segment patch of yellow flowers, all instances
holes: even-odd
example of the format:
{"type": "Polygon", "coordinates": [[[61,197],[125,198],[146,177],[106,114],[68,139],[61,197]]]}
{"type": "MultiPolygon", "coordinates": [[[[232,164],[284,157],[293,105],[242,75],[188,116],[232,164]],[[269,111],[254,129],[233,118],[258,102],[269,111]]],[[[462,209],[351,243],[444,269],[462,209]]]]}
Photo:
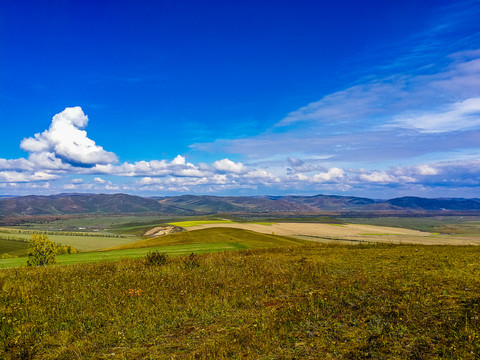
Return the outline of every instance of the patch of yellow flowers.
{"type": "Polygon", "coordinates": [[[123,292],[123,296],[132,297],[139,297],[141,295],[142,291],[140,288],[136,289],[129,288],[128,291],[123,292]]]}

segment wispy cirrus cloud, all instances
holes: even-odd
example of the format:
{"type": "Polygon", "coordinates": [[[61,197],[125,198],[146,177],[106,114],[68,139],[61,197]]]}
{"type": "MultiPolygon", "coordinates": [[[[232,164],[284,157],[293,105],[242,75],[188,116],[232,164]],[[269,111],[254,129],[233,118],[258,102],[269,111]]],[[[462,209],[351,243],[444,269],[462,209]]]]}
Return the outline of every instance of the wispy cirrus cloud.
{"type": "Polygon", "coordinates": [[[397,127],[417,129],[421,132],[433,133],[438,132],[448,132],[462,130],[466,130],[474,128],[480,128],[480,97],[466,99],[446,106],[446,109],[434,111],[419,111],[418,113],[402,114],[390,124],[397,127]]]}
{"type": "MultiPolygon", "coordinates": [[[[319,162],[320,166],[339,165],[346,167],[356,166],[370,166],[374,162],[381,168],[395,159],[410,163],[430,154],[438,156],[466,149],[480,149],[480,50],[470,50],[449,55],[447,64],[429,69],[427,74],[421,72],[401,73],[381,78],[370,79],[365,82],[328,95],[289,114],[270,130],[256,136],[236,139],[220,139],[211,143],[190,145],[193,150],[209,152],[223,152],[245,156],[252,161],[274,156],[289,158],[293,148],[299,157],[307,158],[321,155],[327,161],[319,162]]],[[[290,164],[292,170],[299,171],[300,165],[290,164]]]]}
{"type": "MultiPolygon", "coordinates": [[[[450,55],[451,63],[444,67],[430,70],[430,74],[419,74],[400,73],[382,78],[377,78],[328,95],[317,101],[313,102],[290,113],[276,125],[280,127],[291,125],[300,122],[309,122],[325,126],[334,125],[337,132],[344,124],[358,126],[350,131],[366,129],[390,122],[406,113],[413,111],[421,111],[436,115],[446,112],[445,107],[463,103],[466,109],[473,104],[480,95],[480,50],[459,53],[450,55]]],[[[457,129],[461,129],[462,124],[458,124],[457,129]]]]}

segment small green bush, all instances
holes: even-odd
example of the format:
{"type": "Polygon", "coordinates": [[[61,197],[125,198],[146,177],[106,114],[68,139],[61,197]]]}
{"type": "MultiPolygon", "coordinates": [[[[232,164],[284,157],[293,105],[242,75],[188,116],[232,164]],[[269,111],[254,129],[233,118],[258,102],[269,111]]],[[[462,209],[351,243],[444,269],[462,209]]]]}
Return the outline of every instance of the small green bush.
{"type": "Polygon", "coordinates": [[[77,251],[73,246],[67,245],[64,246],[60,244],[55,245],[57,246],[56,250],[55,250],[57,255],[69,254],[73,254],[77,253],[77,251]]]}
{"type": "Polygon", "coordinates": [[[56,244],[50,240],[47,236],[34,233],[29,243],[28,251],[28,255],[27,266],[44,266],[55,263],[57,262],[56,255],[56,244]]]}
{"type": "Polygon", "coordinates": [[[168,256],[165,252],[161,252],[157,250],[156,251],[152,251],[148,252],[145,258],[145,261],[146,265],[157,266],[161,266],[166,264],[167,262],[168,256]]]}

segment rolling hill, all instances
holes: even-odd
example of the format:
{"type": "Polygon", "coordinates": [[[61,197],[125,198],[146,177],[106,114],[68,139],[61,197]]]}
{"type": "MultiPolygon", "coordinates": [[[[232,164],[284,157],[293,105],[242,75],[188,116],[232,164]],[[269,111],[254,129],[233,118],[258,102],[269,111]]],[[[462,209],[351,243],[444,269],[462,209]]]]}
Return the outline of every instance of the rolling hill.
{"type": "Polygon", "coordinates": [[[157,200],[124,194],[60,194],[49,196],[28,196],[0,199],[0,216],[25,215],[45,215],[68,214],[112,214],[135,213],[158,212],[179,213],[175,209],[171,209],[166,205],[160,204],[157,200]]]}
{"type": "Polygon", "coordinates": [[[75,214],[127,214],[156,213],[168,215],[203,215],[221,213],[252,213],[273,214],[277,213],[304,214],[314,215],[329,212],[343,213],[350,212],[373,212],[377,211],[402,212],[480,212],[480,199],[447,198],[437,199],[432,199],[417,197],[403,197],[383,201],[360,197],[324,195],[306,196],[203,196],[185,195],[181,196],[149,198],[124,194],[61,194],[49,196],[29,196],[0,198],[0,216],[70,215],[75,214]]]}

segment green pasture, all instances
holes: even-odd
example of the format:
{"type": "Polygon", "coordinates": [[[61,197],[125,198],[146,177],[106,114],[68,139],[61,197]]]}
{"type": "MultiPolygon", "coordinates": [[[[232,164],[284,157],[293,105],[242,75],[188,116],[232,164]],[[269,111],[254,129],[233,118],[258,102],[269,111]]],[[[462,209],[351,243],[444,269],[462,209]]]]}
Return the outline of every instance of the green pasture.
{"type": "MultiPolygon", "coordinates": [[[[205,253],[238,250],[245,249],[246,246],[234,243],[209,243],[205,244],[194,244],[162,246],[157,246],[146,248],[135,248],[123,250],[116,250],[100,252],[94,252],[71,254],[61,255],[57,256],[57,265],[64,265],[88,263],[107,261],[116,261],[127,258],[138,258],[146,256],[149,251],[157,251],[164,252],[171,256],[176,256],[187,255],[193,253],[200,254],[205,253]]],[[[26,266],[27,257],[18,257],[20,258],[0,259],[0,268],[9,268],[26,266]]]]}
{"type": "Polygon", "coordinates": [[[191,227],[206,224],[216,224],[231,223],[235,223],[234,221],[226,219],[222,219],[224,220],[196,220],[190,221],[170,222],[169,225],[170,225],[182,227],[191,227]]]}
{"type": "Polygon", "coordinates": [[[87,231],[98,230],[109,230],[124,226],[147,225],[163,223],[163,220],[172,220],[171,216],[169,217],[164,217],[156,215],[144,215],[78,215],[45,222],[35,222],[27,223],[17,226],[17,228],[38,230],[45,231],[57,230],[64,231],[70,231],[79,230],[79,228],[86,228],[87,231]]]}
{"type": "MultiPolygon", "coordinates": [[[[109,234],[85,233],[79,233],[76,235],[58,235],[53,233],[46,236],[52,241],[64,245],[69,245],[74,247],[79,251],[92,251],[114,246],[126,244],[137,240],[140,238],[134,236],[114,237],[104,236],[109,234]]],[[[0,228],[0,254],[5,253],[9,253],[13,255],[23,255],[22,249],[25,249],[25,254],[28,243],[33,234],[29,231],[25,233],[18,229],[6,228],[0,228]],[[23,239],[25,242],[8,240],[9,236],[19,240],[23,239]],[[11,251],[15,251],[15,253],[11,253],[11,251]]]]}
{"type": "Polygon", "coordinates": [[[15,256],[26,256],[27,254],[28,242],[10,240],[6,239],[1,239],[0,237],[0,256],[3,254],[9,254],[15,256]]]}

